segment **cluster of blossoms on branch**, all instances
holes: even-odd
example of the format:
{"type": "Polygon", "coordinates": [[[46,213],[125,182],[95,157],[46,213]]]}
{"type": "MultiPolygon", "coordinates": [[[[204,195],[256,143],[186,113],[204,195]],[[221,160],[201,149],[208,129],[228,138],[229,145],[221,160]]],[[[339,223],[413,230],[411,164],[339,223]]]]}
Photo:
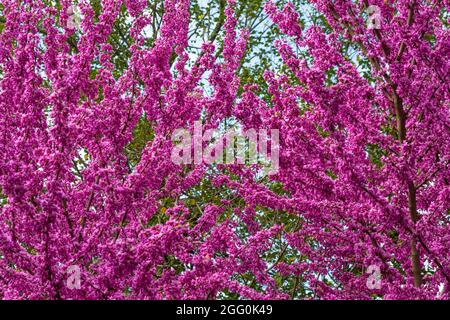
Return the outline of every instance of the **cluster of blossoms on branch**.
{"type": "Polygon", "coordinates": [[[145,30],[153,21],[146,11],[147,1],[102,0],[98,17],[89,1],[82,0],[77,3],[77,21],[74,25],[74,4],[69,0],[61,0],[58,9],[41,1],[1,0],[5,22],[0,37],[0,191],[5,200],[0,207],[0,299],[215,299],[227,295],[249,299],[319,298],[324,299],[450,299],[450,118],[448,81],[450,44],[447,22],[441,19],[442,11],[448,11],[449,1],[432,0],[308,1],[325,17],[328,27],[313,25],[303,28],[299,22],[300,14],[290,2],[281,8],[275,1],[267,1],[264,11],[285,36],[274,44],[286,67],[284,73],[268,70],[264,76],[270,99],[261,98],[259,85],[249,83],[242,87],[238,73],[246,48],[248,31],[236,29],[235,0],[226,1],[223,47],[220,56],[212,43],[204,43],[196,59],[189,55],[190,0],[165,0],[160,32],[149,47],[145,30]],[[172,135],[179,127],[194,131],[194,123],[201,120],[205,129],[216,129],[232,117],[244,128],[278,129],[280,134],[278,173],[259,179],[257,166],[233,164],[178,164],[171,162],[172,135]],[[108,40],[123,5],[131,20],[129,57],[125,70],[118,75],[113,62],[114,49],[108,40]],[[151,125],[153,136],[143,150],[139,162],[131,166],[124,151],[133,138],[133,131],[143,117],[151,125]],[[381,29],[367,29],[364,16],[369,5],[379,6],[382,18],[381,29]],[[218,194],[205,203],[192,205],[190,196],[203,184],[218,194]],[[376,265],[383,281],[379,287],[368,286],[366,269],[376,265]],[[79,285],[67,286],[68,271],[77,266],[79,285]],[[351,54],[367,62],[358,66],[351,54]],[[287,288],[283,283],[288,279],[294,279],[287,288]],[[278,215],[290,217],[280,222],[278,215]]]}

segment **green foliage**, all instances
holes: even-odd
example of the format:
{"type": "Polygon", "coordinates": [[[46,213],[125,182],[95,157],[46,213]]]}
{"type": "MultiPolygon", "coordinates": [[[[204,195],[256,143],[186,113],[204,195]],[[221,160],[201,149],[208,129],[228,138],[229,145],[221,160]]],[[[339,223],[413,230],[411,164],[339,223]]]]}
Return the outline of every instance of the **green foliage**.
{"type": "Polygon", "coordinates": [[[133,41],[132,37],[130,36],[129,31],[131,24],[129,20],[127,20],[128,16],[127,10],[125,5],[122,5],[119,16],[115,21],[113,26],[113,30],[109,37],[108,42],[113,46],[113,51],[111,59],[115,66],[113,74],[116,79],[121,76],[128,65],[128,61],[131,56],[130,51],[130,46],[132,45],[133,41]]]}

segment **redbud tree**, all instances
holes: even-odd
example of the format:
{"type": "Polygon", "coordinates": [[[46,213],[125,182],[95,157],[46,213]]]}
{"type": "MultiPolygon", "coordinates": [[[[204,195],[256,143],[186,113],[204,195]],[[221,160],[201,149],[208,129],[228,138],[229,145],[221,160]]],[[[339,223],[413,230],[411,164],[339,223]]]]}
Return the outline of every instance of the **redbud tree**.
{"type": "Polygon", "coordinates": [[[0,41],[0,298],[7,299],[450,299],[450,146],[448,1],[391,0],[353,1],[248,1],[259,13],[252,15],[234,0],[218,1],[217,18],[206,27],[197,1],[181,0],[149,1],[108,0],[90,1],[1,0],[0,41]],[[206,129],[238,126],[245,129],[279,130],[279,170],[273,175],[260,175],[262,164],[208,163],[177,164],[172,161],[173,133],[180,127],[191,131],[199,120],[206,129]],[[262,45],[254,37],[269,27],[276,41],[262,45]],[[206,38],[191,30],[211,29],[206,38]],[[241,29],[242,14],[253,22],[241,29]],[[255,72],[260,64],[268,67],[263,74],[255,72]]]}

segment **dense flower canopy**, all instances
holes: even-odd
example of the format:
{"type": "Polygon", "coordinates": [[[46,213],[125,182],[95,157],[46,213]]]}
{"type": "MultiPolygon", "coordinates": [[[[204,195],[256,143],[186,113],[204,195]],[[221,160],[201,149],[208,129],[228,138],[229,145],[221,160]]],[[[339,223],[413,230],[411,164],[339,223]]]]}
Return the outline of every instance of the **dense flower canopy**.
{"type": "Polygon", "coordinates": [[[283,65],[266,71],[262,81],[240,77],[251,30],[237,28],[236,1],[228,0],[223,9],[223,40],[218,47],[212,39],[203,40],[197,55],[190,54],[191,1],[187,0],[164,0],[159,32],[149,42],[147,30],[155,21],[146,11],[152,1],[102,0],[100,11],[89,0],[73,1],[0,0],[3,20],[0,39],[0,297],[4,299],[209,299],[232,298],[255,299],[450,299],[450,142],[448,1],[392,0],[335,1],[311,0],[308,5],[321,17],[320,23],[305,22],[302,11],[292,3],[264,2],[265,22],[276,24],[282,34],[273,45],[283,65]],[[278,173],[261,177],[258,165],[224,164],[175,164],[171,159],[174,131],[181,127],[192,131],[197,120],[206,128],[220,128],[233,121],[243,128],[278,129],[280,134],[278,173]],[[124,66],[116,64],[117,51],[110,39],[124,10],[129,27],[122,40],[129,42],[124,66]],[[148,125],[148,138],[136,160],[127,153],[142,122],[148,125]],[[380,28],[367,28],[367,8],[373,4],[380,10],[380,28]],[[368,285],[373,267],[380,272],[379,286],[368,285]],[[79,285],[68,285],[69,269],[79,273],[79,285]]]}

